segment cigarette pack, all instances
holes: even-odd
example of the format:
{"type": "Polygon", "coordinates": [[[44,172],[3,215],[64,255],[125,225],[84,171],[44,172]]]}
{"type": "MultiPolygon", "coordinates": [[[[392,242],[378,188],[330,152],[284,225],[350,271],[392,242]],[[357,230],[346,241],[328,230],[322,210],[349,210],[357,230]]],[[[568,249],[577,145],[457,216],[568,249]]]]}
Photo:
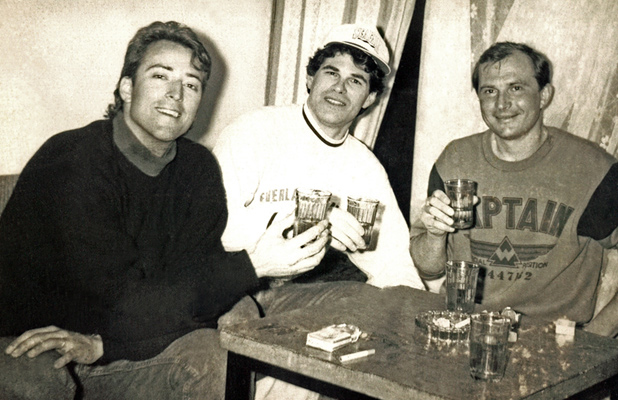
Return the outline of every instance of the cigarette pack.
{"type": "Polygon", "coordinates": [[[575,333],[575,328],[576,324],[575,321],[573,321],[566,319],[561,318],[556,320],[555,323],[556,334],[559,335],[564,335],[572,337],[574,337],[575,333]]]}
{"type": "Polygon", "coordinates": [[[309,333],[307,336],[306,345],[326,351],[331,352],[346,345],[346,344],[356,342],[362,332],[355,326],[346,324],[339,324],[337,325],[331,325],[314,332],[309,333]]]}

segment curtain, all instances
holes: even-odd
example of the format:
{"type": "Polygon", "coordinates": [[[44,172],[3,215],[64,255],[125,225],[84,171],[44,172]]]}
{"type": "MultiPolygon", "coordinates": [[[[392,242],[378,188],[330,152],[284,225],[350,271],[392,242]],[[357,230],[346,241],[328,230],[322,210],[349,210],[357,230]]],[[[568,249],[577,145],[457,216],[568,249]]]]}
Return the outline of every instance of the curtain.
{"type": "Polygon", "coordinates": [[[270,105],[280,105],[304,102],[307,96],[305,67],[309,59],[313,54],[326,34],[335,26],[348,23],[359,23],[375,25],[385,38],[390,51],[392,72],[387,78],[386,87],[380,101],[357,120],[352,128],[355,136],[372,148],[374,144],[388,100],[401,55],[412,16],[415,0],[275,0],[273,14],[269,66],[265,104],[270,105]]]}

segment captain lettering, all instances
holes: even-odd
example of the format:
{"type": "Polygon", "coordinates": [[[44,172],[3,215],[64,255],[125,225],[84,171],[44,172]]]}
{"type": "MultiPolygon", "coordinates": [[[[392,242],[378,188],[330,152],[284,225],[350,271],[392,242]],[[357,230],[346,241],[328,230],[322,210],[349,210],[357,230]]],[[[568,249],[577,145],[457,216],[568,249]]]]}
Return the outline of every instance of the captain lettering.
{"type": "Polygon", "coordinates": [[[260,202],[272,202],[289,201],[293,200],[293,195],[294,191],[289,192],[287,188],[285,189],[276,189],[263,192],[260,195],[260,202]]]}
{"type": "Polygon", "coordinates": [[[550,200],[539,209],[538,199],[530,198],[524,203],[522,198],[507,197],[500,199],[493,196],[483,196],[479,207],[477,207],[477,215],[476,228],[483,229],[492,229],[495,217],[500,216],[504,218],[506,230],[527,230],[531,232],[536,232],[545,233],[559,238],[573,212],[574,208],[561,203],[559,204],[550,200]]]}

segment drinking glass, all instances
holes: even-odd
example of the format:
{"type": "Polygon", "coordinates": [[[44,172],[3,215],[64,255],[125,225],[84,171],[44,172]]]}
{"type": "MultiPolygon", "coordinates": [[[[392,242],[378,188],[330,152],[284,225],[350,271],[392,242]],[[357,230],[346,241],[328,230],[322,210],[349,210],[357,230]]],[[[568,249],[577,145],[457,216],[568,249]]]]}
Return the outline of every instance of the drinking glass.
{"type": "Polygon", "coordinates": [[[377,211],[380,204],[378,200],[366,198],[359,198],[347,197],[347,211],[356,218],[364,229],[363,238],[367,247],[370,245],[374,223],[376,218],[377,211]]]}
{"type": "Polygon", "coordinates": [[[466,313],[471,313],[474,311],[476,290],[480,265],[465,261],[448,261],[446,264],[446,293],[447,291],[446,302],[447,310],[452,311],[460,311],[466,313]]]}
{"type": "Polygon", "coordinates": [[[452,216],[455,221],[453,226],[457,229],[466,229],[472,227],[474,222],[474,196],[476,193],[477,182],[467,179],[454,179],[445,181],[446,193],[451,201],[450,205],[456,213],[452,216]]]}
{"type": "Polygon", "coordinates": [[[508,356],[507,344],[511,321],[510,319],[496,312],[489,313],[484,312],[477,314],[472,314],[470,318],[470,332],[469,336],[470,346],[470,372],[472,377],[483,380],[496,381],[500,380],[504,375],[507,364],[508,356]]]}

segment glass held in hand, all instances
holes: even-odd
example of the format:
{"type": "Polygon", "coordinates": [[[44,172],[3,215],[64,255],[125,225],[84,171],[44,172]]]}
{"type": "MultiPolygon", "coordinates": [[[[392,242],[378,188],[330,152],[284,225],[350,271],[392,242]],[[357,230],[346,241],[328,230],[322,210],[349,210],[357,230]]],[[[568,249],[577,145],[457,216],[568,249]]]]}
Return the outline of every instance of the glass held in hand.
{"type": "Polygon", "coordinates": [[[445,187],[446,193],[450,199],[450,205],[456,213],[452,216],[455,222],[453,226],[457,229],[466,229],[472,227],[474,223],[474,197],[476,193],[477,182],[467,179],[454,179],[445,181],[445,187]]]}
{"type": "Polygon", "coordinates": [[[364,229],[363,238],[367,247],[370,245],[372,236],[373,229],[379,205],[380,204],[378,200],[366,198],[361,198],[347,197],[347,211],[355,217],[364,229]]]}
{"type": "Polygon", "coordinates": [[[331,193],[327,191],[314,189],[297,189],[295,193],[296,208],[295,213],[295,220],[293,230],[295,237],[312,227],[316,225],[321,221],[325,219],[331,196],[331,193]]]}

